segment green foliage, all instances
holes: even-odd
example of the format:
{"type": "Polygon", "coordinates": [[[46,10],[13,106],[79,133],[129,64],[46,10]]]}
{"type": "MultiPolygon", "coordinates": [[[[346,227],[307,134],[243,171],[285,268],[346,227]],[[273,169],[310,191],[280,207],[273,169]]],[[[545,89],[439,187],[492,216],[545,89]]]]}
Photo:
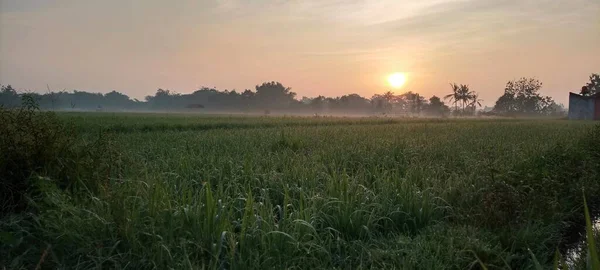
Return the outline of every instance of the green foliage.
{"type": "Polygon", "coordinates": [[[32,186],[32,177],[38,174],[43,174],[61,169],[61,157],[73,142],[73,138],[66,128],[54,114],[39,112],[37,105],[31,96],[24,94],[21,107],[14,110],[0,109],[0,185],[1,211],[2,215],[15,211],[19,211],[26,207],[24,197],[32,186]]]}
{"type": "Polygon", "coordinates": [[[496,102],[494,108],[494,112],[499,114],[513,116],[553,115],[559,114],[561,109],[550,96],[541,96],[539,92],[543,86],[542,82],[534,78],[522,78],[520,79],[507,82],[504,93],[496,102]]]}
{"type": "Polygon", "coordinates": [[[449,114],[450,110],[448,106],[444,104],[444,103],[440,98],[436,96],[432,96],[429,100],[429,102],[425,108],[425,111],[426,115],[435,116],[446,116],[449,114]]]}
{"type": "Polygon", "coordinates": [[[16,90],[10,85],[0,85],[0,106],[10,108],[17,107],[20,105],[20,101],[19,96],[16,90]]]}
{"type": "Polygon", "coordinates": [[[273,108],[288,108],[297,101],[294,100],[296,93],[292,92],[290,88],[285,86],[279,82],[272,82],[266,82],[262,84],[255,87],[256,93],[254,97],[258,103],[258,107],[259,106],[266,109],[273,108]]]}
{"type": "MultiPolygon", "coordinates": [[[[574,262],[572,260],[571,264],[567,264],[563,257],[560,253],[558,249],[555,251],[553,269],[557,270],[562,269],[576,269],[585,268],[595,270],[600,269],[600,254],[597,250],[597,246],[596,242],[597,234],[594,227],[586,199],[585,195],[584,193],[583,200],[585,223],[585,249],[581,250],[577,255],[574,262]],[[583,260],[581,256],[585,256],[583,260]]],[[[531,252],[531,257],[535,264],[537,269],[543,269],[534,254],[531,252]]]]}
{"type": "Polygon", "coordinates": [[[600,74],[599,74],[594,73],[589,76],[589,82],[584,86],[583,86],[580,94],[587,96],[593,95],[599,93],[600,93],[600,74]]]}
{"type": "Polygon", "coordinates": [[[52,112],[41,112],[32,96],[25,94],[22,98],[22,106],[16,109],[0,109],[0,216],[15,212],[23,211],[27,206],[27,196],[36,196],[35,186],[41,181],[51,181],[60,187],[73,189],[80,188],[97,191],[100,180],[114,174],[106,170],[114,170],[114,166],[119,160],[103,138],[92,143],[81,143],[73,129],[69,127],[52,112]]]}
{"type": "Polygon", "coordinates": [[[483,100],[479,99],[479,95],[475,92],[470,90],[468,85],[452,83],[450,85],[452,89],[452,93],[445,96],[444,99],[449,99],[455,107],[454,112],[455,115],[475,115],[477,107],[481,107],[481,103],[483,100]],[[459,102],[461,106],[461,110],[459,112],[459,102]]]}
{"type": "Polygon", "coordinates": [[[595,236],[594,229],[592,221],[586,200],[584,195],[583,201],[584,201],[585,220],[586,224],[586,237],[588,262],[588,266],[591,266],[591,269],[596,270],[600,270],[600,253],[598,253],[596,244],[595,243],[595,236]]]}

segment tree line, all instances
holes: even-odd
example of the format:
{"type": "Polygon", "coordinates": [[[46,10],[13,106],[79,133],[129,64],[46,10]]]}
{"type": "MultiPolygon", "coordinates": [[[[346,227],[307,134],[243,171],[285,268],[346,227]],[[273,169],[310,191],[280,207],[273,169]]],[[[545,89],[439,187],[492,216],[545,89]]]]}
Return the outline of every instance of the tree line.
{"type": "MultiPolygon", "coordinates": [[[[452,83],[448,94],[442,97],[434,96],[426,98],[418,93],[410,91],[400,94],[389,91],[366,98],[354,93],[337,97],[318,96],[313,98],[303,97],[299,99],[293,90],[279,82],[266,82],[255,86],[254,91],[249,89],[239,92],[235,90],[218,90],[214,88],[203,87],[189,94],[182,94],[166,89],[158,89],[154,95],[146,96],[143,101],[133,99],[122,93],[114,91],[105,94],[80,91],[48,91],[44,93],[20,93],[10,85],[1,85],[0,94],[0,106],[11,108],[20,106],[22,95],[28,94],[37,101],[41,109],[49,110],[98,111],[187,111],[261,113],[267,114],[275,112],[322,114],[375,114],[417,116],[467,116],[479,114],[509,116],[558,116],[565,113],[564,107],[558,104],[550,97],[541,95],[542,82],[534,78],[522,78],[507,82],[503,94],[497,100],[491,110],[481,111],[482,101],[477,92],[471,90],[468,85],[452,83]]],[[[600,75],[592,74],[589,81],[581,88],[581,95],[593,95],[600,92],[600,75]]]]}

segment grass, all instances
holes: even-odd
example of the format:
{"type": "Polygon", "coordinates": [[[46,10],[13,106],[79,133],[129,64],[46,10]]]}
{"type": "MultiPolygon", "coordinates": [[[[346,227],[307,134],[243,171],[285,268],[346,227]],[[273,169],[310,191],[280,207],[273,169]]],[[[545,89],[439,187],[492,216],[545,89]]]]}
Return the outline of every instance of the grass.
{"type": "Polygon", "coordinates": [[[341,118],[208,116],[151,114],[65,113],[58,117],[74,126],[82,144],[104,137],[119,157],[120,174],[106,176],[101,187],[75,193],[58,188],[49,181],[39,181],[42,194],[29,202],[34,210],[5,217],[0,223],[0,265],[9,268],[35,268],[44,253],[43,267],[85,269],[93,268],[224,269],[345,269],[368,268],[399,269],[519,269],[552,268],[557,250],[571,226],[584,220],[581,191],[584,187],[590,208],[595,209],[600,191],[600,154],[594,138],[600,137],[600,129],[589,122],[554,120],[341,118]]]}

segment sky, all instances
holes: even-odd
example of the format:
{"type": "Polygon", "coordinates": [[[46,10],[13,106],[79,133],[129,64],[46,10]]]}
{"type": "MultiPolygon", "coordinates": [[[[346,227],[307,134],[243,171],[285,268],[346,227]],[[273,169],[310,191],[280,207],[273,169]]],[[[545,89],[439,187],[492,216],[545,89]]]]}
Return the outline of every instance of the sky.
{"type": "Polygon", "coordinates": [[[53,90],[79,90],[105,93],[115,89],[139,100],[161,88],[188,94],[203,86],[238,90],[251,89],[264,81],[280,81],[300,96],[333,96],[354,93],[367,97],[390,90],[396,93],[414,91],[426,96],[449,94],[451,82],[466,84],[480,95],[486,105],[492,105],[501,94],[507,81],[524,77],[536,77],[544,83],[543,93],[566,105],[569,91],[578,91],[592,73],[600,73],[600,0],[275,0],[172,0],[0,0],[0,84],[10,84],[20,90],[45,92],[48,87],[53,90]],[[408,79],[401,89],[392,89],[385,78],[393,72],[404,72],[408,79]]]}

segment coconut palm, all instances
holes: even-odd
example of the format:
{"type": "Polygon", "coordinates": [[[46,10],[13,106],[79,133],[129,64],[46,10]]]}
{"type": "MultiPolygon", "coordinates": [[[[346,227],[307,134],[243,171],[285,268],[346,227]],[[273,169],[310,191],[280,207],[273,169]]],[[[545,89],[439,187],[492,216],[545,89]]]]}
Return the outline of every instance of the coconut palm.
{"type": "Polygon", "coordinates": [[[473,95],[473,92],[471,92],[468,85],[461,84],[458,88],[458,100],[461,102],[462,106],[462,111],[464,114],[465,110],[467,104],[468,105],[473,95]]]}
{"type": "Polygon", "coordinates": [[[444,97],[445,101],[447,98],[455,107],[455,112],[458,111],[458,103],[461,99],[459,92],[460,87],[459,85],[455,83],[451,83],[452,91],[453,92],[445,96],[444,97]]]}
{"type": "Polygon", "coordinates": [[[479,94],[475,92],[472,92],[470,99],[470,102],[468,106],[469,106],[470,110],[472,110],[472,113],[475,113],[476,109],[476,107],[482,107],[481,102],[483,102],[483,100],[479,98],[479,94]]]}

